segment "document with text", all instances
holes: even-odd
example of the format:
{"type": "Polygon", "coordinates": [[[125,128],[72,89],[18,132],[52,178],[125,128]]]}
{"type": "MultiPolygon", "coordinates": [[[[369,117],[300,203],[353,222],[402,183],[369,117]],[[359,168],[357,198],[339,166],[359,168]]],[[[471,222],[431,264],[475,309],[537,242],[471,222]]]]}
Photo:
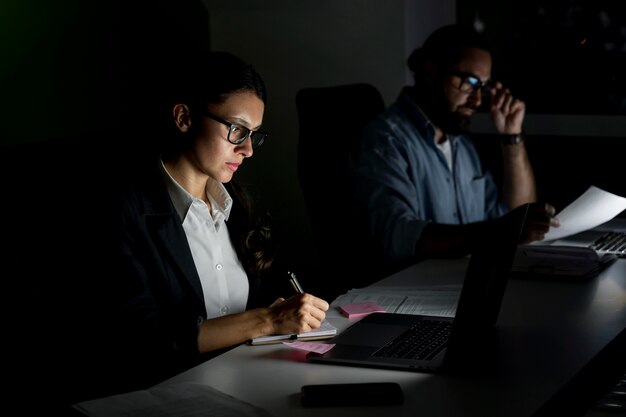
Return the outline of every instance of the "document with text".
{"type": "Polygon", "coordinates": [[[409,314],[454,317],[460,293],[461,286],[446,286],[422,288],[406,287],[369,287],[351,290],[344,294],[339,296],[331,303],[331,307],[338,307],[342,305],[371,301],[384,308],[386,312],[409,314]]]}

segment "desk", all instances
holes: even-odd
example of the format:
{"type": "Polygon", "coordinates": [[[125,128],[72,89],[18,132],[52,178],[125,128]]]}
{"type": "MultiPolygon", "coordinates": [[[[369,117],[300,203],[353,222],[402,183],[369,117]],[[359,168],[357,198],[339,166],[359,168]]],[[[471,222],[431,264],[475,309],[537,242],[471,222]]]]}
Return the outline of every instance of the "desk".
{"type": "MultiPolygon", "coordinates": [[[[305,352],[282,345],[250,346],[242,345],[173,378],[165,382],[191,381],[206,384],[247,402],[263,408],[280,417],[319,416],[329,417],[351,415],[366,416],[482,416],[530,417],[554,395],[608,344],[626,326],[626,259],[620,259],[588,283],[563,283],[543,281],[509,280],[496,328],[497,354],[492,359],[493,369],[481,375],[453,376],[306,363],[305,352]],[[300,386],[307,384],[373,382],[396,381],[402,386],[406,401],[403,406],[369,407],[304,408],[299,404],[300,386]]],[[[408,268],[375,284],[379,286],[442,284],[461,284],[467,259],[442,261],[429,260],[408,268]]],[[[352,322],[331,310],[327,318],[342,331],[352,322]]]]}

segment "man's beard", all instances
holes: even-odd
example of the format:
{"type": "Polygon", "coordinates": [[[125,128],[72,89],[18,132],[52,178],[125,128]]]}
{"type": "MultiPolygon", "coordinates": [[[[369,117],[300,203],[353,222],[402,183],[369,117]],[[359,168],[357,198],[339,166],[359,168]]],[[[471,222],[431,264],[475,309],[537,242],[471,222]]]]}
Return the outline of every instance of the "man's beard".
{"type": "Polygon", "coordinates": [[[457,135],[459,134],[468,133],[471,123],[471,118],[463,115],[458,112],[442,112],[437,119],[432,121],[445,132],[450,134],[457,135]]]}
{"type": "Polygon", "coordinates": [[[471,104],[467,103],[459,108],[448,101],[444,92],[443,92],[439,94],[433,93],[433,97],[437,97],[439,98],[434,100],[429,117],[432,123],[439,128],[445,133],[456,135],[468,133],[472,118],[461,114],[460,109],[467,108],[472,108],[471,104]]]}

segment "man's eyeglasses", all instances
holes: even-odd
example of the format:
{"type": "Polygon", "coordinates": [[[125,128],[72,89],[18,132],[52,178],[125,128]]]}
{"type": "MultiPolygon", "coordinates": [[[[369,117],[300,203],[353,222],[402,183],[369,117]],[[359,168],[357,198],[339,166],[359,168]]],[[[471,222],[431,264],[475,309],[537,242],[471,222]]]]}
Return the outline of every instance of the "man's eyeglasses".
{"type": "Polygon", "coordinates": [[[207,112],[204,112],[205,116],[229,127],[229,131],[226,139],[231,143],[237,145],[242,144],[249,136],[251,139],[253,148],[257,148],[263,144],[268,134],[263,131],[253,131],[243,126],[231,123],[207,112]]]}
{"type": "Polygon", "coordinates": [[[466,73],[452,70],[451,73],[452,75],[460,78],[461,82],[457,88],[464,93],[470,94],[474,94],[480,91],[482,95],[488,94],[489,90],[493,85],[492,81],[490,80],[483,82],[477,77],[471,74],[466,73]]]}

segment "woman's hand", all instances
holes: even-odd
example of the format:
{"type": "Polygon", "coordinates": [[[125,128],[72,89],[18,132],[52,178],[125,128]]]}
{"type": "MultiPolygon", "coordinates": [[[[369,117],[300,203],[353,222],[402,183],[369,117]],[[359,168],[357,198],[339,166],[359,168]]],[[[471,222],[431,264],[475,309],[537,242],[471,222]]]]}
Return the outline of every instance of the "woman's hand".
{"type": "Polygon", "coordinates": [[[326,312],[329,308],[329,304],[325,300],[306,293],[295,295],[287,299],[279,298],[269,307],[275,334],[282,334],[306,332],[320,327],[321,323],[325,318],[326,312]]]}

